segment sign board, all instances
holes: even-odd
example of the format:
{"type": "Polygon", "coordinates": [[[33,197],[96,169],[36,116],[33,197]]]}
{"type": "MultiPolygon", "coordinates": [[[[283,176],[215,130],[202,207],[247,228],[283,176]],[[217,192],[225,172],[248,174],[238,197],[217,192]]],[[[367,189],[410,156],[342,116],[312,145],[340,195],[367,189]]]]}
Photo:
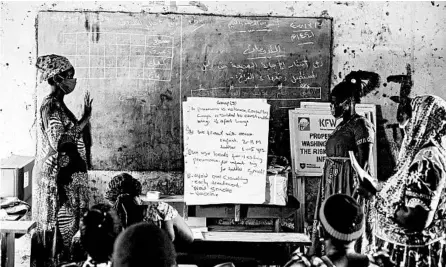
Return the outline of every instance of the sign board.
{"type": "MultiPolygon", "coordinates": [[[[289,111],[290,123],[290,139],[292,152],[291,154],[294,173],[298,176],[321,176],[323,172],[323,168],[325,161],[325,145],[327,140],[335,128],[342,120],[337,120],[331,115],[329,103],[320,103],[302,102],[301,107],[289,111]]],[[[357,113],[364,116],[374,124],[376,129],[376,109],[374,104],[357,104],[356,109],[357,113]]],[[[373,155],[372,164],[374,173],[377,173],[377,167],[375,163],[377,160],[377,151],[375,142],[373,149],[373,155]]],[[[375,132],[375,141],[376,139],[376,131],[375,132]]]]}

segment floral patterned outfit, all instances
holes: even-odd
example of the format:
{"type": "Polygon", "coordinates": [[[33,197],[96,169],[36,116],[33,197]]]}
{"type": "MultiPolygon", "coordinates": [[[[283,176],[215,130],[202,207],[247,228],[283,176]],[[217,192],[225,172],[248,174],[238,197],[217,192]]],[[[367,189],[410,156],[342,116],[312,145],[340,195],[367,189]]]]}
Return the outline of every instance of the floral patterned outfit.
{"type": "Polygon", "coordinates": [[[144,221],[151,222],[152,222],[161,228],[162,226],[162,222],[165,221],[172,220],[179,215],[177,210],[170,205],[164,202],[154,202],[149,205],[147,209],[147,213],[145,217],[144,216],[144,221]]]}
{"type": "Polygon", "coordinates": [[[377,245],[385,245],[391,251],[393,260],[397,262],[397,266],[411,266],[424,267],[445,266],[446,216],[446,145],[443,139],[446,134],[446,102],[439,97],[428,95],[414,98],[411,102],[412,110],[412,117],[408,124],[397,164],[397,172],[387,180],[382,189],[373,200],[372,219],[377,245]],[[413,208],[419,206],[428,212],[432,222],[421,231],[410,231],[404,228],[395,221],[395,213],[399,208],[404,207],[413,208]]]}
{"type": "MultiPolygon", "coordinates": [[[[88,181],[86,163],[85,148],[82,138],[82,134],[77,125],[78,121],[65,105],[55,97],[50,95],[45,98],[38,113],[37,150],[33,181],[33,198],[32,217],[37,223],[34,256],[45,262],[44,266],[49,266],[48,260],[58,262],[56,255],[66,258],[71,240],[74,234],[78,229],[81,216],[84,209],[88,208],[89,197],[88,181]],[[62,151],[63,147],[70,147],[71,151],[62,151]]],[[[33,262],[34,266],[41,263],[33,262]]]]}

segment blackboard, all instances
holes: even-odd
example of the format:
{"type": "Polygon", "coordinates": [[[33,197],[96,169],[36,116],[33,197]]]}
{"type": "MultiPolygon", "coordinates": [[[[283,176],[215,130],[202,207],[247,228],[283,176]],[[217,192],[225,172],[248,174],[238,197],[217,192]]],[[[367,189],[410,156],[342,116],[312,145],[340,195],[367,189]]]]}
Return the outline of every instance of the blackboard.
{"type": "MultiPolygon", "coordinates": [[[[94,99],[91,123],[92,142],[91,155],[92,170],[183,170],[181,103],[190,96],[209,97],[266,98],[271,107],[269,154],[289,156],[288,109],[298,107],[300,101],[328,101],[331,62],[332,24],[331,18],[253,17],[183,14],[166,14],[103,12],[63,12],[45,11],[38,14],[37,35],[38,55],[59,54],[66,56],[75,66],[78,82],[77,89],[64,101],[80,117],[84,92],[88,89],[94,99]]],[[[37,88],[38,102],[47,93],[45,86],[41,85],[37,88]]]]}

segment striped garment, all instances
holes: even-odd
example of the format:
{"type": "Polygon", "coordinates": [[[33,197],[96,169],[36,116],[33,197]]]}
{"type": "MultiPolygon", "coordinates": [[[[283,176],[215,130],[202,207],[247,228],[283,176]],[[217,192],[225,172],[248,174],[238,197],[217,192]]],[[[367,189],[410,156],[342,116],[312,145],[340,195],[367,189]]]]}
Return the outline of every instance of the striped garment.
{"type": "Polygon", "coordinates": [[[57,263],[58,259],[68,257],[70,243],[74,234],[79,228],[80,218],[84,209],[88,208],[89,196],[88,179],[86,165],[86,151],[81,132],[77,126],[78,122],[76,118],[62,101],[50,95],[43,100],[40,111],[37,115],[37,150],[33,178],[33,200],[32,215],[37,224],[36,234],[40,251],[47,251],[55,257],[48,264],[46,259],[39,259],[39,257],[48,257],[39,253],[33,253],[39,255],[31,255],[31,260],[37,262],[44,261],[44,266],[49,266],[57,263]],[[55,231],[55,228],[59,230],[62,240],[57,239],[48,244],[46,235],[55,231]],[[61,152],[61,147],[70,141],[75,151],[61,152]],[[76,161],[70,162],[75,154],[76,161]]]}

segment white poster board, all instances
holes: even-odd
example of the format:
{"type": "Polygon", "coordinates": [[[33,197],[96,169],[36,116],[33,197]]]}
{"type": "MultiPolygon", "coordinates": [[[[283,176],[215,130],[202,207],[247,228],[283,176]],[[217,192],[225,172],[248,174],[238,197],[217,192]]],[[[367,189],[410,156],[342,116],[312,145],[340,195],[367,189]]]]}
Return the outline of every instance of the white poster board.
{"type": "MultiPolygon", "coordinates": [[[[301,108],[297,108],[289,111],[290,121],[290,136],[292,161],[294,173],[298,176],[321,176],[323,172],[323,168],[325,160],[325,143],[331,133],[341,120],[335,120],[330,111],[330,104],[325,102],[301,102],[301,108]],[[306,118],[308,121],[308,126],[304,127],[306,118]]],[[[373,174],[377,174],[377,159],[376,136],[376,106],[372,104],[356,104],[356,112],[370,120],[375,125],[375,143],[373,147],[373,155],[372,164],[374,167],[372,170],[373,174]]]]}
{"type": "Polygon", "coordinates": [[[330,113],[323,110],[299,109],[289,110],[290,130],[290,140],[292,147],[292,160],[294,173],[298,176],[318,176],[322,175],[323,166],[325,161],[325,147],[326,141],[336,127],[336,121],[330,113]]]}
{"type": "Polygon", "coordinates": [[[268,133],[269,129],[270,107],[263,99],[236,99],[195,97],[189,99],[183,103],[184,155],[185,164],[184,195],[186,204],[191,205],[219,204],[226,203],[251,204],[260,204],[265,202],[265,194],[267,163],[268,133]]]}

